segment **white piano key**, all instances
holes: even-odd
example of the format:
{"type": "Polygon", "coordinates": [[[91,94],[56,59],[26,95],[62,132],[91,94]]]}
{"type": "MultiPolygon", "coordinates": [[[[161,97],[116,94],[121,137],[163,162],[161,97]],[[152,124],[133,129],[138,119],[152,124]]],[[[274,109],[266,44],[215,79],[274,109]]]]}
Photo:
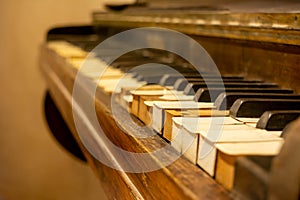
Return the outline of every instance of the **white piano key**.
{"type": "MultiPolygon", "coordinates": [[[[208,133],[202,132],[200,134],[197,164],[200,166],[212,176],[214,176],[214,172],[216,161],[217,152],[216,147],[217,144],[233,143],[237,144],[238,143],[254,143],[274,141],[281,141],[281,138],[267,131],[262,130],[258,130],[248,126],[247,127],[252,129],[246,130],[239,130],[226,130],[226,124],[222,131],[217,139],[215,137],[211,137],[208,133]]],[[[244,125],[236,125],[239,126],[246,126],[244,125]]],[[[257,154],[260,155],[262,154],[257,154]]]]}
{"type": "Polygon", "coordinates": [[[177,150],[180,154],[182,151],[182,136],[181,132],[182,128],[182,117],[173,117],[172,120],[172,136],[173,140],[171,142],[171,146],[173,146],[175,150],[177,150]]]}
{"type": "Polygon", "coordinates": [[[190,101],[177,101],[173,102],[163,101],[155,101],[153,105],[153,121],[152,128],[159,133],[162,131],[164,123],[164,113],[166,109],[179,109],[177,110],[186,109],[210,109],[214,108],[213,103],[202,103],[190,101]]]}
{"type": "Polygon", "coordinates": [[[181,94],[183,95],[177,94],[179,95],[165,95],[158,98],[164,101],[192,101],[194,100],[194,96],[192,95],[187,95],[181,94]]]}

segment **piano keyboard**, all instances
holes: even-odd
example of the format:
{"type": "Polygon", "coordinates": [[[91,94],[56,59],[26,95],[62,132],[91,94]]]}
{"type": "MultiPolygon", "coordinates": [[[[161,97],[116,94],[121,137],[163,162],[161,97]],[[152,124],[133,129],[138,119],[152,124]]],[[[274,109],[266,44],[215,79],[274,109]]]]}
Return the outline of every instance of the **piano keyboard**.
{"type": "Polygon", "coordinates": [[[67,42],[56,41],[48,43],[48,47],[64,58],[75,70],[79,70],[82,63],[89,67],[79,71],[85,76],[98,84],[98,87],[110,95],[114,94],[117,101],[129,112],[150,127],[188,160],[201,168],[227,189],[231,191],[239,181],[235,175],[236,171],[235,162],[238,158],[248,156],[274,156],[279,153],[284,142],[282,135],[283,128],[290,122],[300,116],[300,96],[289,89],[282,89],[274,83],[267,83],[262,80],[248,80],[239,75],[225,75],[220,79],[212,74],[203,74],[205,81],[201,75],[194,75],[196,71],[188,70],[174,64],[174,66],[183,76],[168,73],[168,71],[148,74],[147,70],[133,73],[127,73],[134,65],[139,64],[143,57],[138,57],[134,63],[131,56],[108,67],[104,61],[95,56],[85,61],[88,52],[67,42]],[[100,79],[94,73],[100,70],[105,70],[100,79]]]}

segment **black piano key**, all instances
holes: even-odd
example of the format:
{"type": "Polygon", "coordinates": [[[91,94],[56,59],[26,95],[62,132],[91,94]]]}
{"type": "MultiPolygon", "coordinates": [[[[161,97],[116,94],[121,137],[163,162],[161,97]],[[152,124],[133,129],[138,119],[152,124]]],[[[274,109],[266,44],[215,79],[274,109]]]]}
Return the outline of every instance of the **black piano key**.
{"type": "Polygon", "coordinates": [[[158,67],[152,68],[150,65],[149,67],[137,68],[136,68],[128,73],[132,74],[132,77],[135,78],[139,77],[138,81],[139,80],[142,80],[143,78],[155,76],[160,76],[160,78],[165,74],[175,74],[175,72],[170,68],[162,68],[158,67]]]}
{"type": "Polygon", "coordinates": [[[163,75],[159,75],[147,76],[138,75],[136,78],[137,81],[144,81],[148,83],[149,84],[158,84],[163,75]]]}
{"type": "Polygon", "coordinates": [[[261,129],[265,129],[271,131],[279,131],[283,130],[286,125],[291,122],[297,119],[300,115],[300,110],[284,110],[282,111],[268,111],[264,112],[257,123],[256,127],[261,129]]]}
{"type": "Polygon", "coordinates": [[[227,83],[225,82],[236,83],[263,83],[263,81],[261,80],[249,80],[233,79],[229,79],[223,78],[225,79],[221,78],[223,79],[210,79],[204,80],[202,81],[211,82],[222,82],[227,83]]]}
{"type": "Polygon", "coordinates": [[[225,88],[225,91],[224,88],[201,88],[196,92],[195,97],[195,101],[202,102],[214,102],[219,95],[223,92],[238,92],[257,93],[271,93],[288,94],[292,94],[293,92],[294,91],[290,89],[270,88],[225,88]]]}
{"type": "Polygon", "coordinates": [[[216,109],[221,110],[229,110],[230,108],[237,99],[242,98],[253,98],[272,99],[296,99],[300,100],[300,95],[294,94],[284,94],[264,93],[253,93],[229,92],[224,92],[220,94],[215,101],[214,105],[216,106],[216,109]]]}
{"type": "Polygon", "coordinates": [[[146,64],[150,62],[153,62],[153,60],[151,60],[144,58],[140,58],[132,57],[130,61],[130,59],[122,60],[118,60],[114,62],[111,64],[109,65],[115,68],[119,68],[121,69],[126,68],[130,68],[144,64],[146,64]]]}
{"type": "Polygon", "coordinates": [[[174,85],[177,80],[180,79],[184,78],[188,80],[196,79],[200,79],[204,80],[203,77],[206,79],[218,79],[233,80],[243,80],[244,78],[240,76],[221,76],[221,77],[217,75],[213,74],[201,74],[190,73],[186,74],[179,74],[181,75],[175,74],[177,75],[166,74],[161,81],[160,85],[174,85]]]}
{"type": "Polygon", "coordinates": [[[235,79],[234,79],[231,77],[225,77],[221,78],[213,75],[211,76],[205,76],[205,80],[204,78],[183,78],[177,79],[175,83],[174,84],[174,89],[180,91],[184,91],[188,84],[199,84],[211,82],[218,83],[229,82],[236,83],[240,82],[247,83],[260,83],[263,81],[257,80],[244,80],[239,78],[235,79]]]}
{"type": "Polygon", "coordinates": [[[180,75],[174,74],[165,74],[160,81],[160,83],[158,84],[165,86],[172,86],[176,85],[177,80],[179,84],[183,83],[183,81],[185,85],[179,88],[182,88],[182,91],[186,85],[190,82],[204,82],[205,80],[208,81],[226,81],[231,80],[237,82],[241,81],[243,79],[234,79],[230,78],[228,79],[226,78],[222,79],[218,79],[219,77],[215,75],[211,74],[207,74],[203,76],[202,75],[194,74],[184,74],[180,75]]]}
{"type": "Polygon", "coordinates": [[[234,82],[234,83],[229,82],[219,83],[221,82],[209,83],[205,82],[207,83],[189,83],[184,90],[184,94],[189,95],[195,94],[198,89],[203,88],[258,88],[256,87],[263,88],[272,88],[277,87],[277,84],[273,83],[238,83],[234,82]]]}
{"type": "Polygon", "coordinates": [[[173,85],[174,89],[178,91],[183,91],[186,86],[190,83],[199,82],[203,82],[203,77],[197,78],[183,78],[181,77],[176,80],[175,81],[173,85]]]}
{"type": "MultiPolygon", "coordinates": [[[[175,90],[182,91],[184,90],[187,85],[191,82],[196,82],[202,80],[202,81],[214,79],[220,80],[220,76],[219,76],[212,74],[208,75],[201,76],[198,81],[197,78],[183,78],[181,77],[176,79],[172,85],[173,85],[175,90]],[[203,79],[204,77],[205,79],[205,80],[203,79]]],[[[244,77],[240,76],[224,75],[225,76],[221,76],[221,81],[226,81],[233,80],[237,82],[237,81],[241,81],[244,80],[244,77]]]]}
{"type": "Polygon", "coordinates": [[[197,84],[198,83],[205,83],[209,82],[220,83],[224,82],[237,83],[261,83],[264,81],[258,80],[247,80],[235,79],[229,78],[231,79],[216,77],[213,75],[209,76],[207,76],[199,78],[181,78],[187,81],[189,83],[197,84]]]}
{"type": "MultiPolygon", "coordinates": [[[[134,79],[135,77],[137,81],[145,81],[150,84],[158,84],[162,85],[160,83],[164,76],[164,74],[162,73],[142,74],[136,73],[132,73],[134,79]]],[[[171,74],[170,72],[169,74],[171,74]]],[[[164,86],[166,86],[165,84],[164,86]]]]}
{"type": "Polygon", "coordinates": [[[162,81],[161,80],[165,75],[166,74],[172,75],[176,75],[176,72],[172,71],[169,72],[167,68],[166,70],[157,71],[153,72],[149,72],[149,70],[141,72],[133,72],[131,73],[133,78],[136,78],[137,81],[145,81],[150,84],[158,84],[162,81]],[[165,71],[165,73],[163,72],[161,71],[165,71]]]}
{"type": "Polygon", "coordinates": [[[300,100],[296,100],[276,99],[239,99],[234,102],[234,103],[230,109],[230,115],[233,117],[242,117],[257,118],[261,116],[265,111],[278,110],[300,110],[300,100]]]}
{"type": "Polygon", "coordinates": [[[186,79],[188,80],[192,78],[192,79],[196,78],[197,80],[197,78],[201,80],[203,79],[201,75],[199,74],[189,74],[185,75],[185,74],[180,75],[176,74],[172,75],[174,74],[165,74],[160,81],[160,83],[158,84],[165,86],[173,86],[178,79],[186,79]]]}
{"type": "MultiPolygon", "coordinates": [[[[221,78],[224,79],[229,79],[227,80],[231,79],[235,79],[244,80],[244,77],[243,76],[235,75],[222,75],[221,78]]],[[[216,77],[218,78],[221,76],[216,77]]]]}
{"type": "Polygon", "coordinates": [[[96,40],[78,40],[75,41],[69,40],[68,39],[66,40],[74,45],[79,47],[84,50],[88,52],[92,51],[101,41],[98,41],[97,39],[99,38],[96,38],[96,40]]]}
{"type": "MultiPolygon", "coordinates": [[[[178,91],[183,91],[190,82],[191,82],[193,81],[188,79],[182,78],[179,79],[178,78],[174,84],[174,89],[178,91]]],[[[197,82],[200,80],[196,81],[197,82]]]]}

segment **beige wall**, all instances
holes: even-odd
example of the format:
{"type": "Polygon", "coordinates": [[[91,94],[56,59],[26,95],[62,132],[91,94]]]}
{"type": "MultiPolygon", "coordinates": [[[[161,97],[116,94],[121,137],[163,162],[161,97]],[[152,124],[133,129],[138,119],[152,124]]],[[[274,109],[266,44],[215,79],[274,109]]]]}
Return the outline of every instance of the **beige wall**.
{"type": "Polygon", "coordinates": [[[57,25],[91,21],[90,14],[92,10],[101,8],[101,0],[17,0],[0,0],[0,7],[0,89],[1,93],[0,108],[0,199],[37,199],[41,200],[46,199],[102,199],[103,195],[99,184],[89,167],[76,160],[59,147],[50,135],[43,119],[42,107],[45,84],[42,78],[37,65],[38,55],[38,47],[43,41],[47,29],[57,25]]]}

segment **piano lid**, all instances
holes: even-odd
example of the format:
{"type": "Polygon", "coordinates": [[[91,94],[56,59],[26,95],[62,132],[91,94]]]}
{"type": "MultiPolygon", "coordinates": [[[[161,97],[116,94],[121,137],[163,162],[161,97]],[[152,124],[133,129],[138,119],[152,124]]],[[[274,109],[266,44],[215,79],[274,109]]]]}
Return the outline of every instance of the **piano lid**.
{"type": "Polygon", "coordinates": [[[180,0],[123,0],[112,3],[106,4],[107,8],[112,10],[119,11],[124,11],[128,12],[130,11],[137,12],[137,10],[148,11],[164,11],[171,12],[175,11],[200,12],[215,12],[242,13],[299,13],[300,9],[300,2],[297,0],[192,0],[188,1],[180,0]]]}
{"type": "Polygon", "coordinates": [[[93,23],[98,26],[107,26],[128,28],[145,27],[163,27],[179,31],[186,34],[210,37],[214,37],[243,40],[280,44],[295,45],[300,46],[300,1],[296,0],[278,1],[280,0],[266,0],[260,1],[256,0],[252,1],[246,0],[231,0],[225,1],[219,0],[185,1],[175,0],[171,1],[169,0],[161,1],[153,0],[142,3],[138,2],[127,7],[123,11],[113,12],[97,12],[93,13],[93,23]]]}

